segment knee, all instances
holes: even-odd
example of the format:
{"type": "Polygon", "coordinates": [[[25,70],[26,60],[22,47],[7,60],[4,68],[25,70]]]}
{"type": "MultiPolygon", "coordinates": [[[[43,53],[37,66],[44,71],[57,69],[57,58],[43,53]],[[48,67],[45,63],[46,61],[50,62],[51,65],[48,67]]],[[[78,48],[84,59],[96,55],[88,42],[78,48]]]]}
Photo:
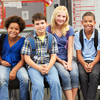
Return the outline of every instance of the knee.
{"type": "Polygon", "coordinates": [[[28,75],[24,75],[19,79],[20,83],[21,81],[22,83],[27,85],[29,83],[29,79],[28,75]]]}
{"type": "Polygon", "coordinates": [[[44,89],[44,84],[39,82],[36,82],[34,85],[33,83],[32,90],[39,91],[44,89]]]}
{"type": "Polygon", "coordinates": [[[0,80],[0,86],[7,85],[8,87],[9,80],[7,80],[7,78],[3,75],[1,75],[0,80]]]}
{"type": "Polygon", "coordinates": [[[52,86],[55,86],[53,87],[58,86],[59,88],[60,84],[60,81],[58,77],[58,79],[56,78],[57,79],[52,79],[52,86]]]}

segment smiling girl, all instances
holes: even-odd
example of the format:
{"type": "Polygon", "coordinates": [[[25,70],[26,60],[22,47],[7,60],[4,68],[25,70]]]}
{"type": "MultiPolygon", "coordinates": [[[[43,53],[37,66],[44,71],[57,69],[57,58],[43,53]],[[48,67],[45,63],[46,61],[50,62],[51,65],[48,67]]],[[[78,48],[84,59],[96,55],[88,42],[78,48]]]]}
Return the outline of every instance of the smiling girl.
{"type": "Polygon", "coordinates": [[[22,54],[21,53],[21,49],[23,45],[24,41],[25,38],[23,37],[18,36],[20,32],[22,32],[23,31],[25,27],[25,23],[23,19],[21,17],[17,16],[13,15],[15,16],[12,16],[8,17],[5,21],[5,26],[7,30],[8,34],[6,34],[3,44],[2,51],[0,53],[0,100],[9,100],[8,92],[8,88],[9,80],[13,80],[17,77],[20,83],[20,99],[18,100],[28,100],[28,75],[26,70],[24,66],[23,68],[24,62],[24,58],[22,54]]]}
{"type": "Polygon", "coordinates": [[[76,63],[73,59],[72,61],[73,55],[73,41],[74,31],[72,27],[71,26],[70,27],[68,23],[69,21],[69,17],[67,9],[65,6],[58,6],[53,12],[51,19],[51,22],[49,26],[47,27],[47,31],[52,33],[56,39],[57,40],[59,52],[58,52],[56,61],[55,66],[56,67],[61,78],[62,86],[62,88],[64,92],[66,100],[75,100],[75,99],[77,92],[79,84],[79,79],[78,68],[76,63]]]}

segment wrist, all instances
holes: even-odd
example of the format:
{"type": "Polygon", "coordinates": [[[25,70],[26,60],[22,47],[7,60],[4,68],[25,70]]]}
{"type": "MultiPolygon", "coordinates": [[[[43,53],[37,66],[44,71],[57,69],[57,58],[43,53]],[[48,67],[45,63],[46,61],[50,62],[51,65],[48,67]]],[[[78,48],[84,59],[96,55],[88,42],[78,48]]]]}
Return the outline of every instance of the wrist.
{"type": "Polygon", "coordinates": [[[0,64],[2,64],[2,60],[0,60],[0,64]]]}

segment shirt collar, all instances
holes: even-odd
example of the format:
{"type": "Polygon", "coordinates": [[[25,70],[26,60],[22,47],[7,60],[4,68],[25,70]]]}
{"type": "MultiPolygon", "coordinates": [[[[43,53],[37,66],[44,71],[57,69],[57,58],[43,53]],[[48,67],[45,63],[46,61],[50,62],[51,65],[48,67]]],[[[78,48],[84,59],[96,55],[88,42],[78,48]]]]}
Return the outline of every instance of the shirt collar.
{"type": "MultiPolygon", "coordinates": [[[[36,30],[34,30],[33,33],[34,38],[37,38],[38,37],[36,33],[36,30]]],[[[46,31],[46,37],[47,37],[49,33],[46,31]]]]}
{"type": "MultiPolygon", "coordinates": [[[[86,34],[85,36],[84,28],[83,31],[83,35],[84,39],[87,39],[86,34]]],[[[93,28],[93,32],[91,38],[91,39],[94,38],[94,32],[95,30],[93,28]]]]}

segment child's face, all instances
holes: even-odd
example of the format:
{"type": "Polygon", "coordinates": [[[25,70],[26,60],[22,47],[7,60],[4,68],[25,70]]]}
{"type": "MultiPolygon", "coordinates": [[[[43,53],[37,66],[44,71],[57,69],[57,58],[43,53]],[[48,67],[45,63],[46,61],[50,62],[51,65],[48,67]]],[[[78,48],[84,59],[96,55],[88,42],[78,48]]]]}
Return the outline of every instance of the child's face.
{"type": "Polygon", "coordinates": [[[35,22],[34,20],[34,25],[33,26],[35,30],[36,28],[36,32],[40,34],[42,33],[46,33],[45,32],[47,26],[47,22],[44,21],[46,20],[36,20],[35,22]]]}
{"type": "Polygon", "coordinates": [[[18,36],[18,35],[20,32],[20,28],[18,24],[16,23],[11,23],[8,28],[7,30],[10,37],[14,38],[14,37],[18,36]]]}
{"type": "Polygon", "coordinates": [[[93,16],[84,16],[84,17],[81,23],[82,23],[83,26],[85,30],[85,32],[93,32],[93,28],[96,23],[96,21],[94,21],[93,16]]]}
{"type": "Polygon", "coordinates": [[[66,19],[66,13],[64,11],[60,13],[56,16],[55,21],[57,25],[63,25],[65,23],[66,19]]]}

